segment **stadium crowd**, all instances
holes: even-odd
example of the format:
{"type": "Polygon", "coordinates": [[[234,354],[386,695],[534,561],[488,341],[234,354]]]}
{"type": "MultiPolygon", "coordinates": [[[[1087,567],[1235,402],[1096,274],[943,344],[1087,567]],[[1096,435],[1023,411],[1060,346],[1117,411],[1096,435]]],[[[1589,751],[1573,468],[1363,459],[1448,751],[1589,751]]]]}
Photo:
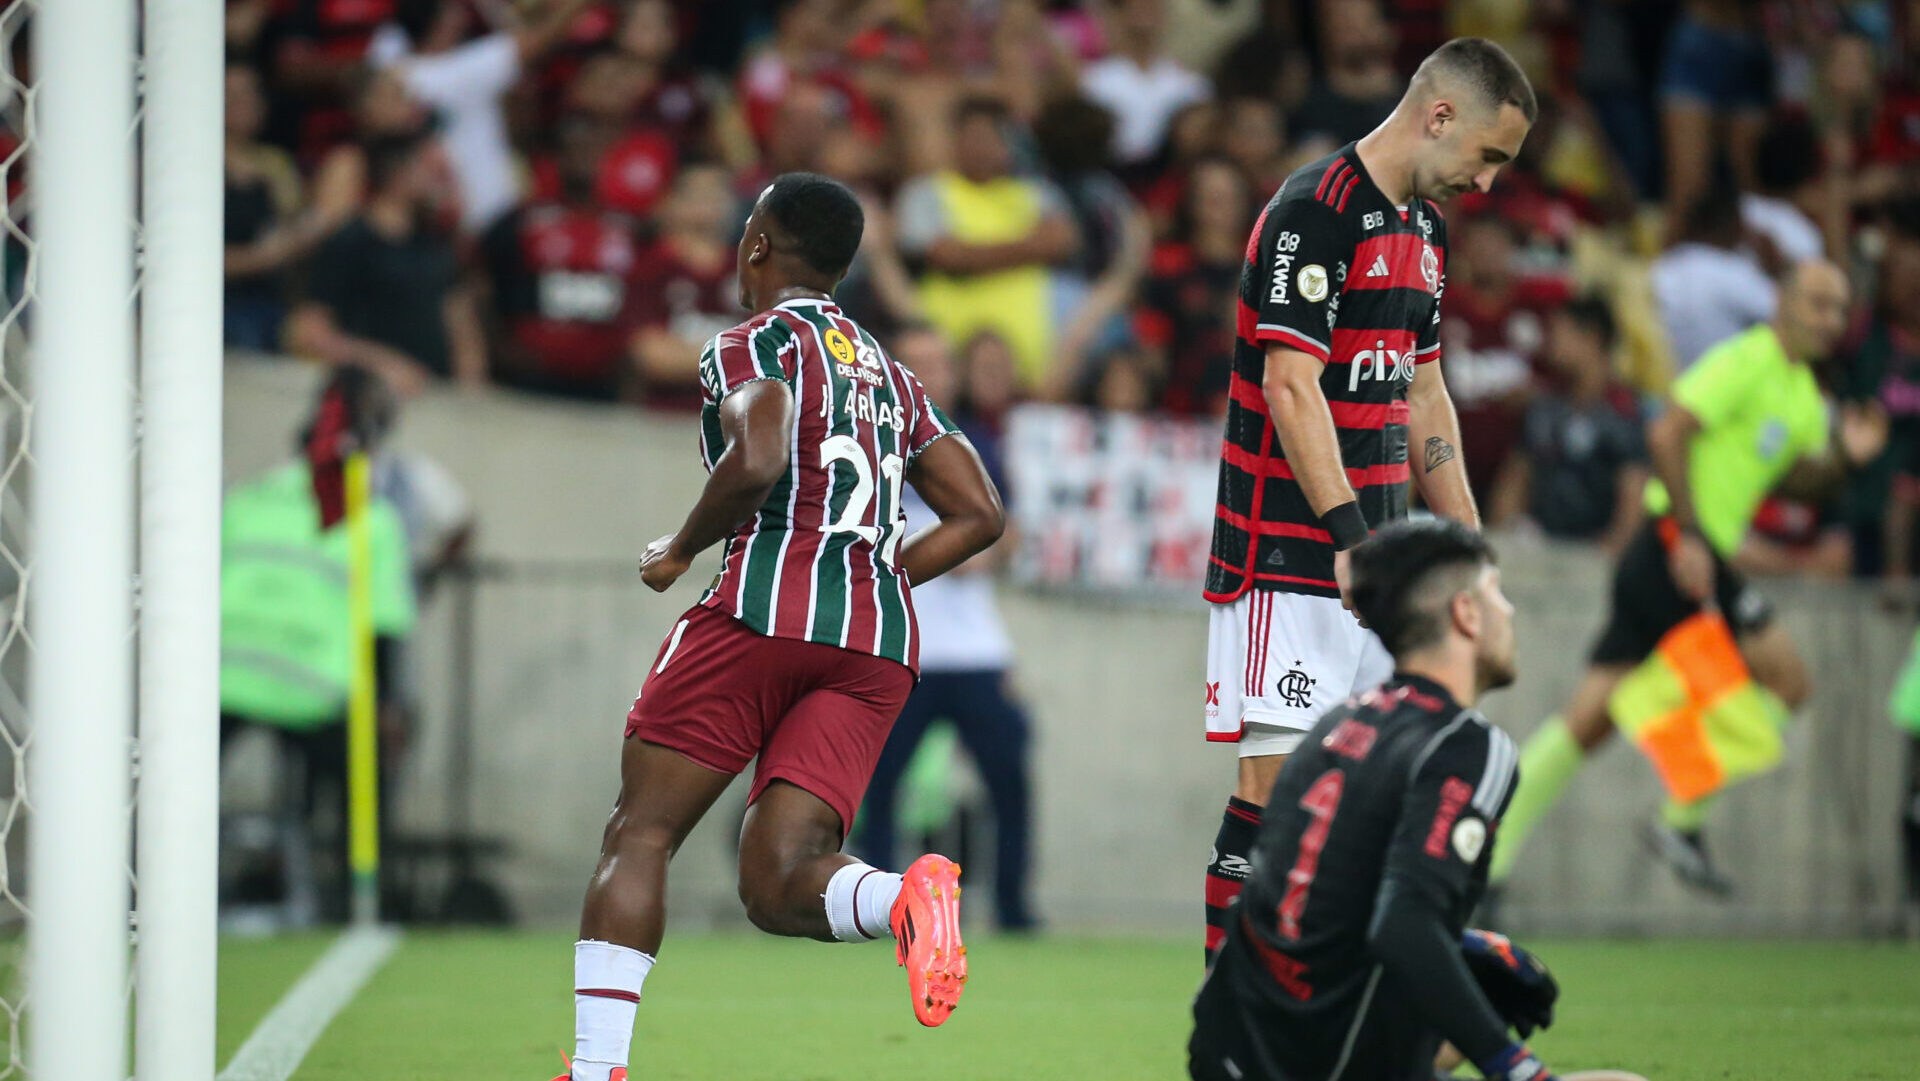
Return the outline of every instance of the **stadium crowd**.
{"type": "Polygon", "coordinates": [[[1837,396],[1878,401],[1893,421],[1890,450],[1831,507],[1772,503],[1749,555],[1754,569],[1905,575],[1911,567],[1920,452],[1920,2],[1608,0],[1078,0],[545,0],[519,8],[487,0],[230,0],[227,6],[227,329],[229,344],[370,367],[405,395],[436,379],[681,410],[698,404],[697,355],[706,337],[739,319],[731,261],[745,206],[773,174],[815,170],[851,183],[867,202],[867,236],[843,303],[880,330],[930,323],[956,351],[967,427],[987,434],[1014,400],[1078,401],[1105,410],[1211,417],[1223,406],[1238,272],[1250,222],[1289,171],[1368,131],[1393,106],[1413,62],[1453,34],[1487,35],[1522,58],[1542,92],[1542,120],[1495,192],[1449,206],[1451,245],[1442,339],[1473,481],[1492,522],[1618,547],[1633,530],[1645,457],[1640,425],[1668,381],[1712,343],[1772,314],[1775,275],[1789,262],[1825,252],[1856,275],[1856,328],[1824,375],[1837,396]]]}

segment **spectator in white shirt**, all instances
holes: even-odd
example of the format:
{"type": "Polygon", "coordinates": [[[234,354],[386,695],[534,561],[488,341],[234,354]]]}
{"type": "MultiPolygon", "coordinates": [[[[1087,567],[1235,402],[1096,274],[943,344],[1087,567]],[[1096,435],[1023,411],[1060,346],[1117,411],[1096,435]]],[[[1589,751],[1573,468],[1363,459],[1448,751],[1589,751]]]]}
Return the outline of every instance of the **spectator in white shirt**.
{"type": "Polygon", "coordinates": [[[1164,142],[1169,122],[1184,106],[1210,98],[1210,88],[1206,80],[1164,53],[1165,23],[1163,0],[1110,0],[1105,5],[1112,51],[1108,56],[1085,67],[1081,77],[1082,93],[1110,110],[1117,119],[1113,148],[1117,162],[1124,166],[1137,165],[1153,157],[1164,142]]]}
{"type": "Polygon", "coordinates": [[[1698,199],[1686,217],[1682,241],[1656,259],[1650,272],[1653,290],[1674,355],[1674,375],[1684,371],[1709,347],[1773,316],[1776,289],[1773,280],[1763,271],[1754,255],[1743,247],[1739,203],[1725,190],[1698,199]]]}
{"type": "Polygon", "coordinates": [[[518,200],[517,181],[501,100],[528,64],[559,42],[587,0],[549,0],[527,25],[466,40],[470,15],[467,5],[439,0],[404,0],[397,8],[397,22],[383,25],[368,48],[368,59],[375,67],[396,69],[408,93],[438,114],[461,198],[461,226],[470,233],[480,233],[518,200]]]}

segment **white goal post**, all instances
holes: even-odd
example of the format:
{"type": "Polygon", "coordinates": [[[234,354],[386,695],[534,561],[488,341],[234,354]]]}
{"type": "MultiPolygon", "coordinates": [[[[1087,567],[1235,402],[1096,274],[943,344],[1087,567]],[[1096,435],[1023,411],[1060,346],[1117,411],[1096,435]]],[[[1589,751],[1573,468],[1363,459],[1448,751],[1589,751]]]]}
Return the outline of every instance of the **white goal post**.
{"type": "Polygon", "coordinates": [[[21,88],[33,114],[24,127],[29,213],[9,208],[27,257],[22,320],[7,316],[7,384],[32,435],[25,470],[8,469],[0,486],[23,485],[0,505],[26,507],[27,538],[11,619],[30,647],[24,715],[5,718],[13,759],[8,825],[25,820],[27,873],[0,877],[11,901],[25,911],[25,977],[0,987],[0,1003],[14,1022],[4,1076],[123,1081],[131,1058],[140,1081],[209,1081],[213,1078],[218,777],[218,604],[221,389],[223,8],[214,0],[19,0],[31,13],[34,86],[21,88]],[[133,1040],[126,1029],[130,957],[135,991],[133,1040]],[[135,53],[144,26],[145,64],[135,53]]]}

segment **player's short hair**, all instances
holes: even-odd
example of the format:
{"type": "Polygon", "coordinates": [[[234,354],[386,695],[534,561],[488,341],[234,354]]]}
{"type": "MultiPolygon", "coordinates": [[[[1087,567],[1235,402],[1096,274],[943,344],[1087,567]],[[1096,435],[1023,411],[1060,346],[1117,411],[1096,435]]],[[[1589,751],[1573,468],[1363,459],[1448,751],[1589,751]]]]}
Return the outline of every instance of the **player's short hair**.
{"type": "Polygon", "coordinates": [[[1538,104],[1529,80],[1519,65],[1503,47],[1485,38],[1455,38],[1440,46],[1423,61],[1415,73],[1412,86],[1426,86],[1445,80],[1463,84],[1475,92],[1483,104],[1497,111],[1501,105],[1513,105],[1521,111],[1530,125],[1537,120],[1538,104]]]}
{"type": "Polygon", "coordinates": [[[1438,643],[1445,634],[1448,600],[1470,584],[1481,568],[1496,561],[1496,555],[1484,534],[1448,519],[1421,519],[1391,523],[1351,551],[1352,601],[1357,614],[1379,637],[1389,653],[1396,657],[1438,643]]]}
{"type": "Polygon", "coordinates": [[[865,217],[858,198],[845,184],[815,173],[793,172],[779,175],[763,194],[760,206],[792,243],[791,251],[814,270],[837,278],[847,271],[861,243],[865,217]]]}

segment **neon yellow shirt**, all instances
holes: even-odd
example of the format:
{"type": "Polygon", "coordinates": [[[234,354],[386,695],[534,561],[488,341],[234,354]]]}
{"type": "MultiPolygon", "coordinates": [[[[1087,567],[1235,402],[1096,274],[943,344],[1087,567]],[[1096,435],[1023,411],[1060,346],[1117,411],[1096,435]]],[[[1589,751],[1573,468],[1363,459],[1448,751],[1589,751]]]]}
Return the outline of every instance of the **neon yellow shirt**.
{"type": "MultiPolygon", "coordinates": [[[[1699,525],[1708,542],[1724,557],[1731,557],[1739,548],[1764,497],[1799,457],[1822,454],[1829,440],[1827,405],[1809,366],[1789,359],[1770,325],[1760,324],[1711,348],[1672,385],[1671,401],[1695,416],[1702,426],[1689,446],[1689,480],[1699,525]]],[[[1645,505],[1650,514],[1665,515],[1672,505],[1666,487],[1656,477],[1647,485],[1645,505]]]]}
{"type": "MultiPolygon", "coordinates": [[[[300,462],[273,471],[227,494],[222,514],[222,642],[221,695],[223,712],[291,729],[307,729],[339,720],[345,715],[352,664],[348,614],[348,531],[340,526],[323,532],[307,466],[300,462]]],[[[372,561],[372,616],[376,635],[400,637],[412,631],[416,613],[404,527],[394,506],[377,497],[368,508],[372,561]]]]}

